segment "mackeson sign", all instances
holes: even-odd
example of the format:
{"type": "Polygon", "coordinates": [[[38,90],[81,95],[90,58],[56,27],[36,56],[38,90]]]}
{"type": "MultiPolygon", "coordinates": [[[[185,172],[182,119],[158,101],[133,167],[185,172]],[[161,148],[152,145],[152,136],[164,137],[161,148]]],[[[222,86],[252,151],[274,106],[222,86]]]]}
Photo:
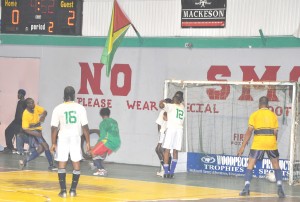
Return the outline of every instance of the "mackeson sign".
{"type": "Polygon", "coordinates": [[[226,4],[227,4],[226,0],[181,0],[182,9],[181,14],[181,27],[184,28],[224,28],[226,23],[226,4]]]}

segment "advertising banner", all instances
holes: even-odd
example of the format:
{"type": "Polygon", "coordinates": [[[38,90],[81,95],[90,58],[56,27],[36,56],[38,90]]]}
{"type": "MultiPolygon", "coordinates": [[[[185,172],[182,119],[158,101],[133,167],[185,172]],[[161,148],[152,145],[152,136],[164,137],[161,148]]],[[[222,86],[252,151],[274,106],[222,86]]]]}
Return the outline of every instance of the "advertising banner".
{"type": "MultiPolygon", "coordinates": [[[[188,153],[187,162],[187,168],[188,172],[202,173],[207,174],[212,174],[240,176],[244,176],[245,171],[248,165],[248,157],[240,157],[229,155],[203,154],[205,153],[188,153]]],[[[256,165],[253,170],[253,176],[257,178],[264,178],[267,173],[274,171],[271,163],[269,159],[264,159],[261,161],[257,161],[256,165]]],[[[281,170],[282,170],[283,180],[288,180],[289,161],[285,159],[280,159],[279,162],[281,170]]]]}
{"type": "Polygon", "coordinates": [[[226,0],[181,0],[182,5],[181,18],[181,27],[184,28],[225,28],[226,22],[226,0]]]}

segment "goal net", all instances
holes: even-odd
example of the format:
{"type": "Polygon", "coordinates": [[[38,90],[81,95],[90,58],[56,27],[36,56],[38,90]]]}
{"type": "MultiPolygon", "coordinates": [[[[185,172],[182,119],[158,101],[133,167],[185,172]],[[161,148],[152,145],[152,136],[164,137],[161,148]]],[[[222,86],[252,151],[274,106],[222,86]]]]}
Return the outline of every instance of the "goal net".
{"type": "MultiPolygon", "coordinates": [[[[240,163],[236,156],[239,149],[248,126],[248,119],[251,113],[258,109],[258,101],[260,97],[265,96],[269,97],[269,108],[277,115],[279,124],[279,130],[277,139],[280,156],[280,165],[289,184],[294,184],[299,183],[300,175],[300,140],[299,113],[299,84],[291,82],[240,82],[218,81],[195,81],[165,80],[164,98],[172,98],[177,91],[181,91],[184,93],[185,117],[184,138],[182,151],[191,154],[201,153],[207,155],[201,159],[205,163],[209,163],[213,164],[216,161],[227,160],[231,162],[231,166],[247,166],[240,163]],[[212,159],[211,155],[215,155],[216,160],[212,159]]],[[[270,166],[270,161],[267,159],[262,162],[261,168],[258,172],[258,177],[262,178],[259,174],[265,174],[272,170],[270,166]]],[[[249,152],[252,139],[251,139],[243,154],[246,161],[249,152]]],[[[208,168],[221,170],[221,163],[213,168],[211,164],[208,168]]],[[[225,169],[233,171],[233,168],[226,167],[230,164],[226,164],[225,169]]]]}

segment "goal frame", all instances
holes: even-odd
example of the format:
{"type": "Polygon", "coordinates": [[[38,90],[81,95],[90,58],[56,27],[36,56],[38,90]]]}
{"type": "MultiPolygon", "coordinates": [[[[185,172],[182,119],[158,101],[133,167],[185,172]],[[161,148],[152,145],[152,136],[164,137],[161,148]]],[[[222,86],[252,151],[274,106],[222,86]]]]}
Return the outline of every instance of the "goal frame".
{"type": "MultiPolygon", "coordinates": [[[[293,165],[294,161],[294,156],[295,138],[295,134],[296,114],[297,104],[298,88],[298,82],[282,81],[278,82],[266,81],[209,81],[187,80],[174,80],[165,80],[164,85],[164,98],[167,98],[168,94],[169,85],[172,83],[182,87],[181,88],[184,93],[184,100],[185,112],[187,115],[187,104],[188,100],[187,95],[189,85],[197,85],[195,86],[204,85],[248,85],[267,86],[265,85],[273,86],[284,85],[292,87],[292,113],[291,117],[292,121],[290,137],[290,145],[291,145],[289,153],[289,176],[288,181],[289,185],[295,184],[293,177],[294,169],[293,165]]],[[[188,130],[187,124],[188,122],[186,115],[184,124],[185,136],[185,147],[187,152],[189,151],[188,144],[187,130],[188,130]]]]}

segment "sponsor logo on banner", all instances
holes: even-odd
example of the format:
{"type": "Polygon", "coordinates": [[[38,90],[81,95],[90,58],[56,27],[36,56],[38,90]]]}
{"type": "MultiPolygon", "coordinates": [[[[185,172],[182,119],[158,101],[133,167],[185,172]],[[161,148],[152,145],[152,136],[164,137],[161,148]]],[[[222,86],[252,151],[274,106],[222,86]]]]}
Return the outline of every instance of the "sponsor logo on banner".
{"type": "MultiPolygon", "coordinates": [[[[188,152],[187,167],[188,172],[191,172],[209,174],[229,175],[238,176],[244,176],[245,171],[248,165],[248,157],[240,157],[229,155],[206,154],[200,153],[194,153],[188,152]]],[[[257,178],[265,178],[266,174],[273,171],[272,165],[270,159],[264,159],[261,161],[257,161],[256,165],[253,171],[253,176],[257,178]]],[[[283,176],[283,180],[288,180],[289,161],[285,159],[280,159],[279,161],[280,167],[282,171],[283,176]]]]}
{"type": "Polygon", "coordinates": [[[201,161],[204,163],[215,163],[215,158],[212,157],[208,155],[203,157],[202,156],[201,161]]]}
{"type": "Polygon", "coordinates": [[[226,23],[226,0],[181,0],[182,5],[181,18],[181,27],[184,28],[224,28],[226,23]]]}

